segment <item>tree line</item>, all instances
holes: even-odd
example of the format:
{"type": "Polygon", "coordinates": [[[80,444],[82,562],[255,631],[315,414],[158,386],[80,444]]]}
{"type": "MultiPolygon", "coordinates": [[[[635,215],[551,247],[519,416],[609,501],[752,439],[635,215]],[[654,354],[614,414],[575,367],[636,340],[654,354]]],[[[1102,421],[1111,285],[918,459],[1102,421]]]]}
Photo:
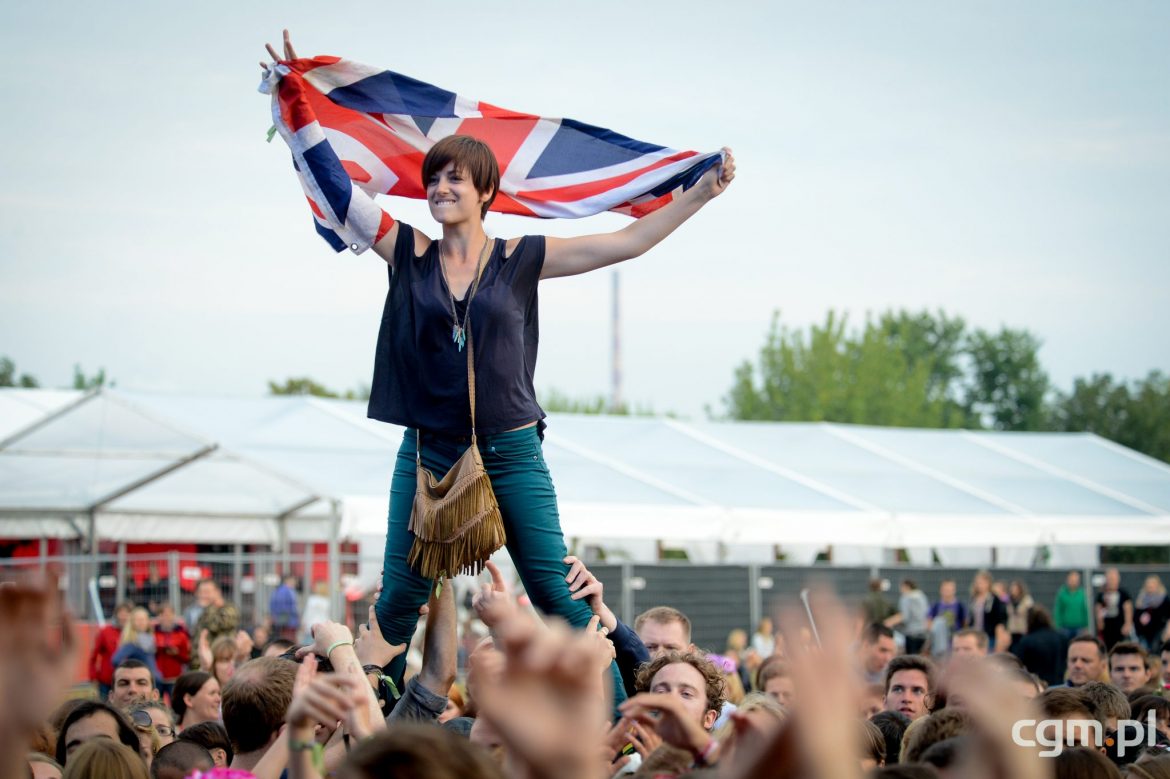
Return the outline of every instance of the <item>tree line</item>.
{"type": "Polygon", "coordinates": [[[891,310],[851,327],[847,316],[830,310],[823,323],[800,329],[785,325],[776,311],[756,361],[745,361],[736,368],[731,388],[724,398],[723,417],[740,420],[821,421],[889,426],[1027,431],[1091,432],[1170,463],[1170,377],[1155,369],[1144,378],[1127,381],[1102,372],[1076,378],[1068,393],[1055,388],[1039,360],[1040,339],[1025,329],[1002,327],[997,331],[969,327],[963,319],[942,312],[891,310]]]}

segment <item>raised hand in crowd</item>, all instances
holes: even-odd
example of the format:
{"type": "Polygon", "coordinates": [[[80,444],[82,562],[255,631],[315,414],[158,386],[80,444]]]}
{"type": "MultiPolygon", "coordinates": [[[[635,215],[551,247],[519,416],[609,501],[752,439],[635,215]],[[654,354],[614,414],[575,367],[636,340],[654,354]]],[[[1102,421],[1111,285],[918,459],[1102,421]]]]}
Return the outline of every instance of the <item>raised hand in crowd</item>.
{"type": "Polygon", "coordinates": [[[477,696],[481,715],[499,734],[514,764],[520,765],[530,779],[598,779],[597,753],[604,737],[609,707],[601,669],[607,660],[600,645],[589,635],[571,632],[559,623],[545,629],[532,613],[519,609],[495,593],[481,601],[477,609],[485,623],[492,625],[505,660],[499,674],[484,674],[477,682],[477,696]]]}
{"type": "Polygon", "coordinates": [[[644,731],[652,731],[658,740],[696,756],[709,754],[713,736],[685,708],[681,698],[674,694],[646,692],[637,695],[622,703],[619,708],[623,717],[642,727],[644,731]]]}
{"type": "Polygon", "coordinates": [[[27,766],[23,760],[30,741],[63,698],[70,680],[77,650],[72,618],[62,606],[57,577],[51,575],[0,585],[0,777],[27,776],[27,766]]]}
{"type": "Polygon", "coordinates": [[[563,562],[569,565],[570,569],[566,577],[573,600],[585,599],[592,612],[600,618],[600,623],[609,633],[617,629],[617,619],[613,612],[604,602],[604,585],[585,565],[579,558],[571,555],[564,558],[563,562]]]}
{"type": "Polygon", "coordinates": [[[406,651],[406,644],[391,645],[384,638],[375,614],[375,608],[372,604],[369,608],[367,623],[358,626],[358,636],[355,640],[354,648],[358,658],[363,666],[375,665],[383,667],[389,664],[392,660],[406,651]]]}
{"type": "Polygon", "coordinates": [[[472,606],[478,616],[491,631],[495,634],[495,623],[505,620],[511,616],[512,611],[519,609],[509,590],[502,573],[496,564],[488,560],[485,566],[491,578],[491,583],[481,583],[480,590],[473,595],[472,606]]]}

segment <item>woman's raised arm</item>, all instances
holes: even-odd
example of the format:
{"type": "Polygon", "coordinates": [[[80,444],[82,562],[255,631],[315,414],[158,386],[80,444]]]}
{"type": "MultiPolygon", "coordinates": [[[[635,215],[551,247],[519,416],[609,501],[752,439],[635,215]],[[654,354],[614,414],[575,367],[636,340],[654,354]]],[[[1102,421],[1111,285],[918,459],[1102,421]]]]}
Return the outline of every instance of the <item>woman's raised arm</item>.
{"type": "Polygon", "coordinates": [[[667,205],[645,216],[616,232],[569,238],[547,237],[544,263],[541,279],[581,274],[642,255],[665,238],[710,200],[723,192],[735,177],[735,163],[730,149],[724,147],[725,158],[722,164],[707,171],[697,184],[667,205]]]}

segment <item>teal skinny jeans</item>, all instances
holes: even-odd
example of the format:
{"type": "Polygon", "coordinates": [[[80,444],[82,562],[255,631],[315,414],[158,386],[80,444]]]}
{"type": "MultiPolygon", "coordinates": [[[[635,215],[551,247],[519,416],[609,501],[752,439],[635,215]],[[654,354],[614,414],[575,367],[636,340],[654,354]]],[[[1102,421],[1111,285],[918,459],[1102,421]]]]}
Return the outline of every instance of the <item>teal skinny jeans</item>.
{"type": "MultiPolygon", "coordinates": [[[[543,613],[559,617],[575,628],[584,628],[593,614],[584,600],[572,600],[565,578],[569,567],[562,561],[567,552],[560,524],[554,485],[543,456],[541,437],[536,426],[477,439],[480,451],[502,514],[508,550],[531,602],[543,613]]],[[[383,591],[374,609],[384,638],[392,645],[409,642],[417,625],[419,607],[427,601],[431,584],[406,563],[414,538],[408,528],[416,487],[416,430],[407,428],[397,456],[391,487],[387,538],[384,555],[383,591]]],[[[440,479],[469,447],[471,441],[422,433],[422,464],[440,479]]],[[[388,673],[400,690],[405,667],[405,654],[392,661],[388,673]]],[[[623,686],[614,664],[615,695],[624,698],[623,686]]]]}

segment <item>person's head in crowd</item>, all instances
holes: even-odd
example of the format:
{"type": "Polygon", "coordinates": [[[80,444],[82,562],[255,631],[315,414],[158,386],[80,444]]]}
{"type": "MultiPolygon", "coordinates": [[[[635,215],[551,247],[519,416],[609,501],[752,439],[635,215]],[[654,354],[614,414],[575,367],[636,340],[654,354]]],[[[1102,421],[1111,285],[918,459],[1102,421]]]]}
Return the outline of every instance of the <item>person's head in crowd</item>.
{"type": "Polygon", "coordinates": [[[1034,633],[1044,630],[1053,629],[1053,623],[1051,613],[1042,605],[1036,604],[1031,607],[1028,613],[1026,623],[1028,633],[1034,633]]]}
{"type": "Polygon", "coordinates": [[[465,701],[462,692],[457,684],[452,684],[448,692],[446,707],[436,720],[441,724],[455,718],[463,716],[465,705],[465,701]]]}
{"type": "Polygon", "coordinates": [[[196,771],[208,771],[217,766],[207,749],[195,742],[180,740],[161,748],[150,767],[151,779],[185,779],[196,771]]]}
{"type": "Polygon", "coordinates": [[[939,589],[940,601],[946,603],[955,602],[957,594],[957,582],[953,579],[943,579],[940,583],[939,589]]]}
{"type": "Polygon", "coordinates": [[[1118,720],[1128,719],[1131,712],[1129,702],[1125,695],[1114,685],[1102,682],[1090,682],[1077,690],[1088,706],[1092,717],[1101,723],[1102,727],[1108,730],[1116,730],[1118,720]]]}
{"type": "Polygon", "coordinates": [[[1016,579],[1009,583],[1007,592],[1011,602],[1017,604],[1023,601],[1029,594],[1026,584],[1022,580],[1016,579]]]}
{"type": "Polygon", "coordinates": [[[219,722],[204,722],[187,729],[179,736],[180,740],[193,742],[205,748],[209,753],[216,767],[226,767],[230,765],[234,756],[234,752],[226,728],[219,722]]]}
{"type": "Polygon", "coordinates": [[[486,752],[441,728],[419,724],[398,724],[363,741],[352,749],[337,775],[341,779],[414,779],[421,776],[430,779],[503,779],[504,775],[486,752]]]}
{"type": "Polygon", "coordinates": [[[295,663],[277,658],[259,658],[243,664],[224,688],[222,698],[222,719],[237,757],[250,756],[258,760],[276,738],[284,722],[284,716],[290,704],[297,667],[295,663]]]}
{"type": "Polygon", "coordinates": [[[1127,695],[1144,688],[1150,683],[1152,675],[1145,649],[1135,642],[1118,642],[1109,652],[1108,657],[1110,678],[1113,684],[1127,695]]]}
{"type": "Polygon", "coordinates": [[[262,657],[279,657],[296,645],[290,640],[282,638],[275,638],[263,645],[262,657]]]}
{"type": "Polygon", "coordinates": [[[1120,589],[1120,571],[1116,568],[1108,568],[1105,572],[1105,582],[1104,589],[1108,591],[1116,591],[1120,589]]]}
{"type": "Polygon", "coordinates": [[[884,709],[884,684],[866,684],[859,692],[859,716],[868,719],[884,709]]]}
{"type": "Polygon", "coordinates": [[[44,753],[37,751],[28,753],[27,758],[29,770],[29,776],[33,779],[61,779],[62,775],[62,767],[55,760],[44,753]]]}
{"type": "Polygon", "coordinates": [[[862,669],[866,675],[872,678],[882,673],[896,653],[897,649],[892,629],[878,622],[874,622],[867,625],[862,633],[858,648],[859,659],[862,669]]]}
{"type": "Polygon", "coordinates": [[[861,757],[861,767],[863,771],[884,766],[886,759],[886,745],[882,731],[870,721],[862,719],[858,722],[859,730],[859,750],[861,757]]]}
{"type": "Polygon", "coordinates": [[[950,776],[952,771],[959,771],[962,762],[970,749],[971,737],[964,735],[949,738],[933,743],[922,752],[920,759],[922,764],[933,767],[944,777],[950,776]]]}
{"type": "Polygon", "coordinates": [[[796,700],[795,684],[788,663],[774,656],[763,662],[757,671],[755,683],[756,689],[774,700],[787,710],[791,710],[796,700]]]}
{"type": "Polygon", "coordinates": [[[966,659],[984,657],[988,656],[989,642],[988,636],[985,631],[974,628],[965,628],[955,632],[952,638],[951,649],[952,657],[966,659]]]}
{"type": "Polygon", "coordinates": [[[176,726],[175,715],[166,705],[159,701],[148,701],[136,703],[129,708],[128,713],[135,724],[143,723],[143,715],[149,718],[151,726],[159,738],[160,747],[173,742],[176,737],[176,726]]]}
{"type": "Polygon", "coordinates": [[[136,749],[109,739],[97,738],[82,745],[72,753],[70,761],[64,766],[63,779],[149,779],[147,768],[136,749]]]}
{"type": "Polygon", "coordinates": [[[722,674],[702,653],[689,652],[672,652],[656,656],[640,668],[635,679],[635,687],[638,692],[648,692],[673,695],[681,699],[684,709],[706,730],[711,730],[726,700],[726,691],[722,674]]]}
{"type": "Polygon", "coordinates": [[[689,618],[679,610],[666,606],[658,606],[645,611],[636,618],[634,628],[637,635],[653,658],[668,652],[683,652],[694,651],[694,646],[691,642],[691,623],[689,618]]]}
{"type": "Polygon", "coordinates": [[[138,634],[151,632],[152,630],[149,611],[145,608],[139,606],[132,609],[129,617],[123,625],[121,640],[122,644],[132,643],[138,634]]]}
{"type": "Polygon", "coordinates": [[[741,653],[748,647],[748,636],[746,630],[739,628],[730,630],[725,643],[725,650],[729,653],[741,653]]]}
{"type": "Polygon", "coordinates": [[[1170,689],[1170,639],[1162,644],[1160,648],[1161,672],[1161,681],[1164,688],[1170,689]]]}
{"type": "Polygon", "coordinates": [[[887,711],[897,711],[904,714],[912,720],[927,716],[927,696],[934,692],[935,673],[933,663],[925,657],[914,655],[902,655],[892,659],[886,669],[884,706],[887,711]]]}
{"type": "Polygon", "coordinates": [[[979,597],[990,593],[993,582],[993,579],[989,571],[981,570],[974,575],[970,590],[972,597],[979,597]]]}
{"type": "Polygon", "coordinates": [[[1081,576],[1079,571],[1075,570],[1071,570],[1067,573],[1065,585],[1070,590],[1076,590],[1080,588],[1081,584],[1081,576]]]}
{"type": "Polygon", "coordinates": [[[898,762],[903,738],[911,722],[910,718],[900,712],[892,711],[882,711],[870,717],[870,721],[882,732],[885,744],[886,765],[892,765],[898,762]]]}
{"type": "Polygon", "coordinates": [[[157,621],[158,627],[165,631],[169,631],[173,629],[177,621],[177,617],[173,606],[168,602],[163,602],[158,610],[157,621]]]}
{"type": "Polygon", "coordinates": [[[1147,723],[1150,711],[1154,711],[1155,729],[1166,738],[1170,740],[1170,699],[1162,696],[1148,694],[1139,697],[1131,703],[1131,719],[1141,722],[1145,725],[1147,723]]]}
{"type": "Polygon", "coordinates": [[[214,641],[211,646],[211,652],[213,659],[213,665],[211,671],[220,685],[221,689],[225,686],[232,677],[236,669],[235,659],[237,651],[237,647],[234,637],[222,636],[214,641]]]}
{"type": "Polygon", "coordinates": [[[1067,653],[1066,673],[1067,681],[1070,686],[1078,687],[1092,681],[1102,681],[1107,667],[1107,657],[1104,645],[1097,637],[1089,635],[1075,636],[1069,643],[1067,653]]]}
{"type": "Polygon", "coordinates": [[[1026,669],[1021,659],[1012,653],[995,653],[986,657],[983,661],[988,667],[1000,672],[1006,673],[1026,669]]]}
{"type": "Polygon", "coordinates": [[[190,671],[179,676],[173,688],[171,702],[181,730],[201,722],[220,720],[221,693],[219,684],[212,675],[204,671],[190,671]]]}
{"type": "Polygon", "coordinates": [[[271,636],[269,628],[267,624],[262,623],[254,626],[251,633],[252,642],[255,647],[264,647],[270,642],[271,636]]]}
{"type": "MultiPolygon", "coordinates": [[[[1075,723],[1078,727],[1064,727],[1064,733],[1067,741],[1074,738],[1090,738],[1090,733],[1084,728],[1079,726],[1095,719],[1091,704],[1082,694],[1080,689],[1059,687],[1046,690],[1035,699],[1036,710],[1041,715],[1040,719],[1058,721],[1064,723],[1075,723]]],[[[1055,737],[1055,733],[1046,734],[1050,739],[1055,737]]]]}
{"type": "Polygon", "coordinates": [[[734,761],[734,752],[740,739],[745,737],[740,735],[741,728],[737,725],[745,722],[750,726],[741,730],[755,734],[774,733],[784,722],[787,715],[783,707],[772,698],[760,692],[747,693],[728,720],[721,725],[711,736],[721,744],[721,760],[725,760],[731,765],[734,761]]]}
{"type": "Polygon", "coordinates": [[[131,615],[135,607],[133,603],[125,601],[116,606],[114,613],[114,618],[113,622],[116,627],[120,629],[124,629],[129,624],[131,615]]]}
{"type": "Polygon", "coordinates": [[[139,737],[123,713],[106,702],[87,700],[72,709],[64,721],[58,737],[55,757],[58,763],[67,767],[72,754],[84,743],[97,739],[113,740],[121,743],[137,752],[139,748],[139,737]]]}
{"type": "Polygon", "coordinates": [[[1079,746],[1063,749],[1051,759],[1054,779],[1121,779],[1121,774],[1118,768],[1099,750],[1085,746],[1079,746]]]}
{"type": "Polygon", "coordinates": [[[140,660],[129,658],[121,662],[115,669],[113,675],[113,683],[109,695],[109,701],[118,708],[126,708],[139,701],[158,700],[158,692],[155,687],[153,675],[148,665],[140,660]]]}
{"type": "Polygon", "coordinates": [[[138,752],[144,763],[149,768],[155,755],[161,746],[161,740],[159,735],[156,731],[151,716],[145,711],[138,710],[129,715],[130,722],[138,738],[138,752]]]}
{"type": "MultiPolygon", "coordinates": [[[[222,594],[218,585],[213,579],[205,578],[198,582],[195,592],[196,602],[204,608],[215,605],[219,605],[222,600],[222,594]]],[[[192,628],[195,626],[188,626],[192,628]]]]}
{"type": "Polygon", "coordinates": [[[908,594],[918,590],[918,586],[915,580],[908,578],[904,578],[900,584],[900,592],[904,594],[908,594]]]}
{"type": "Polygon", "coordinates": [[[900,762],[917,763],[921,761],[922,754],[931,746],[942,741],[969,733],[972,728],[971,718],[967,712],[960,709],[947,708],[933,713],[917,722],[906,735],[900,756],[900,762]]]}
{"type": "Polygon", "coordinates": [[[1170,779],[1170,754],[1163,753],[1156,755],[1144,754],[1138,758],[1136,762],[1124,767],[1123,779],[1170,779]]]}

